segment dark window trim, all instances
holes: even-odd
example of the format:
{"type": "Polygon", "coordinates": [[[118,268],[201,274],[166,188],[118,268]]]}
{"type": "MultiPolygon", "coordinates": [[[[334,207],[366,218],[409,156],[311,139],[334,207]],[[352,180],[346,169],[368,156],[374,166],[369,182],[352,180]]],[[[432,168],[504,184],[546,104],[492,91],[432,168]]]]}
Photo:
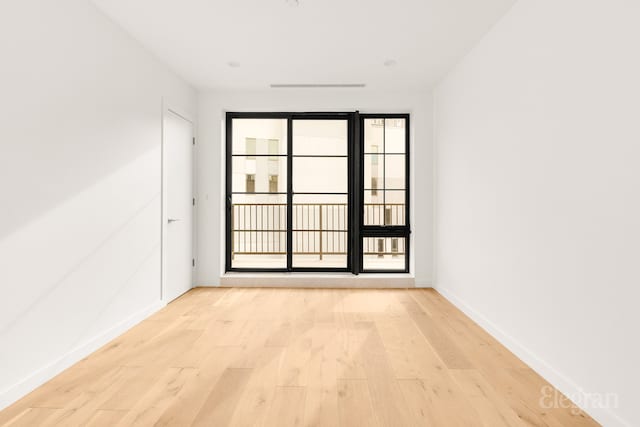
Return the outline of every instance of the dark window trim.
{"type": "MultiPolygon", "coordinates": [[[[361,114],[357,112],[227,112],[225,125],[226,151],[226,169],[225,272],[350,272],[354,274],[365,273],[409,273],[410,260],[410,114],[361,114]],[[244,268],[232,267],[231,252],[232,226],[231,221],[232,195],[238,193],[232,191],[232,160],[236,155],[232,154],[232,127],[233,119],[287,119],[287,154],[279,154],[280,157],[287,157],[287,193],[265,193],[268,194],[287,194],[287,268],[244,268]],[[293,211],[293,157],[344,157],[346,156],[293,155],[293,120],[348,120],[348,202],[349,218],[347,230],[347,268],[323,268],[293,267],[292,262],[293,255],[291,250],[293,241],[292,219],[293,211]],[[405,153],[387,153],[381,152],[376,154],[405,154],[405,226],[364,226],[363,218],[364,210],[364,142],[364,119],[378,118],[382,119],[393,118],[405,119],[406,141],[405,153]],[[363,270],[363,241],[364,237],[405,237],[405,270],[363,270]]],[[[377,191],[385,191],[383,186],[377,191]]],[[[266,153],[264,156],[275,156],[266,153]]]]}
{"type": "MultiPolygon", "coordinates": [[[[404,225],[392,225],[388,226],[384,225],[380,226],[364,225],[364,202],[359,206],[360,236],[359,242],[360,272],[365,273],[396,273],[401,272],[408,273],[410,270],[410,249],[411,245],[410,236],[411,233],[410,220],[411,207],[410,202],[410,179],[411,175],[410,166],[410,114],[390,114],[384,113],[380,114],[359,114],[359,128],[364,130],[364,121],[367,119],[405,119],[405,153],[386,153],[384,147],[377,154],[384,155],[405,154],[405,218],[404,225]],[[405,238],[405,266],[404,270],[386,270],[364,269],[364,255],[363,240],[368,237],[392,237],[405,238]]],[[[359,192],[360,196],[364,201],[364,167],[362,167],[360,173],[360,185],[359,192]]],[[[381,191],[384,193],[387,189],[385,185],[384,169],[383,168],[382,187],[378,186],[377,191],[381,191]]],[[[360,154],[360,163],[364,166],[365,152],[363,147],[360,154]]],[[[360,133],[360,146],[364,147],[364,132],[360,133]]]]}

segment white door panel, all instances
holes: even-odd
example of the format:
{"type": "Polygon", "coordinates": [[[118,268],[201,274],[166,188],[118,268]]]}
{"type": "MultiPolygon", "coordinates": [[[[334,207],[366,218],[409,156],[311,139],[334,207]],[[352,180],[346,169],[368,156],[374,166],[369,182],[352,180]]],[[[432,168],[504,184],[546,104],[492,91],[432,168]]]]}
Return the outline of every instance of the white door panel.
{"type": "Polygon", "coordinates": [[[166,194],[165,213],[166,227],[165,252],[165,294],[164,299],[168,302],[192,288],[193,228],[192,201],[193,194],[192,169],[193,161],[192,152],[193,130],[192,123],[170,111],[165,114],[164,121],[164,158],[166,194]]]}

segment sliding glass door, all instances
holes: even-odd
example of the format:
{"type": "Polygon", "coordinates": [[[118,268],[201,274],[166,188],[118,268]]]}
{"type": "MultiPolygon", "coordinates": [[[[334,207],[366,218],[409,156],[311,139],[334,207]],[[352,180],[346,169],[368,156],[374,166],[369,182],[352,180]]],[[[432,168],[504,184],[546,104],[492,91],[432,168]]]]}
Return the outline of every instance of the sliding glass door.
{"type": "Polygon", "coordinates": [[[228,266],[235,269],[275,269],[286,270],[288,247],[287,240],[288,220],[287,209],[288,187],[288,121],[284,119],[253,119],[237,118],[232,121],[232,136],[227,158],[227,224],[231,226],[231,239],[227,241],[228,266]]]}
{"type": "Polygon", "coordinates": [[[349,235],[349,119],[305,118],[301,119],[293,118],[292,123],[292,240],[292,268],[297,269],[348,269],[349,235]]]}
{"type": "Polygon", "coordinates": [[[364,271],[408,271],[408,115],[363,117],[355,113],[227,113],[227,189],[226,271],[341,271],[357,273],[364,271]]]}

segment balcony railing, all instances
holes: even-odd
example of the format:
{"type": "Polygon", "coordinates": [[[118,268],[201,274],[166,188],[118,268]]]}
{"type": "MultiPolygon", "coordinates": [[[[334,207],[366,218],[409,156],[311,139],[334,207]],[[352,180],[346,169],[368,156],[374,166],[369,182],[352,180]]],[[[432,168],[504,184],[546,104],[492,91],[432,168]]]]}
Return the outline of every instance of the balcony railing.
{"type": "MultiPolygon", "coordinates": [[[[324,255],[347,255],[348,207],[346,203],[327,203],[321,204],[299,203],[292,205],[293,211],[292,231],[293,235],[293,254],[317,255],[321,261],[324,255]]],[[[281,203],[250,204],[238,203],[232,205],[231,221],[232,225],[232,255],[286,255],[287,227],[287,204],[281,203]]],[[[364,204],[364,221],[366,225],[404,225],[405,211],[405,204],[364,204]]],[[[405,239],[383,239],[364,239],[363,255],[401,255],[405,253],[405,239]]]]}

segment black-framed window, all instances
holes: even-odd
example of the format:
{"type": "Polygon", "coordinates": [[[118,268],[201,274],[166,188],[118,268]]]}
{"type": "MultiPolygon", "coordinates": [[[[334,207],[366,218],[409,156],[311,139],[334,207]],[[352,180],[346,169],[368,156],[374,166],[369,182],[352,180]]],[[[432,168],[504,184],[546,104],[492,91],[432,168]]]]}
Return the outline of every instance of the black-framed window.
{"type": "Polygon", "coordinates": [[[360,142],[361,193],[360,214],[360,272],[409,271],[410,225],[410,182],[409,178],[410,164],[410,151],[409,114],[361,114],[359,118],[360,142]]]}
{"type": "Polygon", "coordinates": [[[226,113],[226,271],[338,271],[358,273],[363,272],[409,272],[409,114],[360,114],[356,112],[339,113],[226,113]]]}

